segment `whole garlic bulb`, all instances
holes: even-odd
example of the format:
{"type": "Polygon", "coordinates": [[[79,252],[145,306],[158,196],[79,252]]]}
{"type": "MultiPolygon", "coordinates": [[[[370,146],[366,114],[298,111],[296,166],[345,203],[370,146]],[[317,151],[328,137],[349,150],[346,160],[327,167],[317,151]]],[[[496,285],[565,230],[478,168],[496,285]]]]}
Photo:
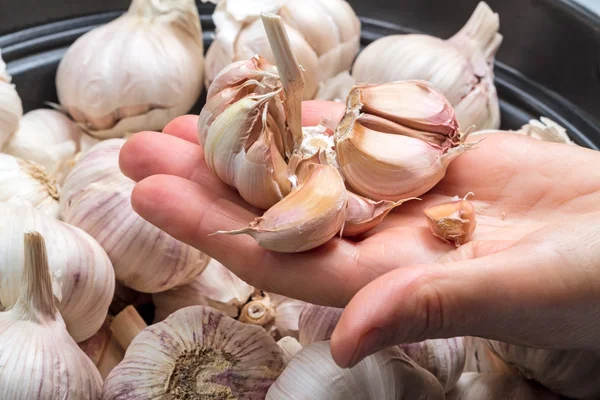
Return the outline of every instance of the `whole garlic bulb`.
{"type": "Polygon", "coordinates": [[[534,382],[517,377],[497,374],[481,374],[470,372],[463,374],[455,387],[446,397],[447,400],[521,400],[558,400],[561,398],[534,382]]]}
{"type": "Polygon", "coordinates": [[[0,50],[0,149],[13,133],[18,129],[19,121],[23,113],[22,102],[13,84],[11,84],[12,79],[6,70],[6,64],[4,63],[0,50]]]}
{"type": "Polygon", "coordinates": [[[65,168],[65,163],[74,158],[79,151],[85,151],[94,139],[84,134],[77,124],[62,113],[51,109],[38,109],[26,113],[20,121],[19,128],[4,145],[3,152],[25,160],[33,161],[45,167],[48,172],[58,180],[62,181],[62,176],[59,176],[65,168]]]}
{"type": "Polygon", "coordinates": [[[299,342],[304,346],[320,341],[329,340],[344,310],[340,308],[327,307],[311,304],[307,304],[300,314],[299,325],[299,342]]]}
{"type": "Polygon", "coordinates": [[[59,214],[59,198],[60,190],[54,178],[46,171],[44,167],[33,162],[23,160],[7,154],[0,153],[0,202],[8,202],[17,201],[27,203],[31,205],[47,215],[58,218],[59,214]]]}
{"type": "Polygon", "coordinates": [[[57,94],[62,107],[84,128],[98,138],[122,137],[125,133],[146,130],[160,130],[174,118],[185,113],[194,105],[202,90],[203,82],[203,38],[197,8],[194,0],[133,0],[128,11],[123,16],[80,37],[69,49],[59,65],[56,78],[57,94]]]}
{"type": "Polygon", "coordinates": [[[236,321],[208,307],[194,306],[177,311],[164,321],[150,326],[140,333],[129,346],[124,359],[108,376],[103,386],[103,400],[136,400],[160,398],[179,399],[263,399],[270,385],[284,369],[283,354],[277,344],[263,329],[236,321]]]}
{"type": "Polygon", "coordinates": [[[495,55],[502,41],[502,36],[498,33],[499,25],[499,18],[485,2],[480,2],[470,19],[460,31],[447,41],[430,36],[417,34],[388,36],[373,42],[358,57],[353,67],[353,77],[360,83],[379,83],[415,79],[429,81],[434,88],[441,92],[455,109],[461,128],[465,130],[474,125],[476,130],[497,129],[500,125],[500,109],[494,81],[493,64],[495,55]]]}
{"type": "Polygon", "coordinates": [[[554,350],[531,348],[494,341],[489,341],[489,345],[492,351],[525,378],[535,380],[556,393],[575,399],[591,400],[600,398],[600,352],[589,350],[554,350]]]}
{"type": "Polygon", "coordinates": [[[143,219],[131,208],[130,197],[135,183],[121,173],[118,163],[119,152],[126,140],[120,139],[112,139],[101,142],[88,151],[77,163],[64,182],[60,205],[61,215],[65,222],[79,227],[96,239],[107,252],[113,264],[117,280],[129,287],[141,292],[153,293],[167,290],[173,287],[191,282],[201,273],[209,262],[209,258],[199,251],[175,239],[143,219]]]}
{"type": "Polygon", "coordinates": [[[15,243],[24,253],[21,257],[22,283],[15,282],[20,295],[10,310],[0,313],[0,398],[14,400],[31,400],[100,399],[102,381],[98,371],[91,361],[78,347],[65,328],[65,324],[54,304],[54,296],[52,292],[52,282],[48,267],[48,261],[42,236],[37,233],[26,233],[24,246],[22,234],[19,246],[15,243]]]}
{"type": "Polygon", "coordinates": [[[306,84],[304,91],[304,99],[313,99],[320,87],[339,74],[349,70],[360,46],[360,21],[346,0],[219,0],[213,17],[216,27],[216,39],[211,45],[206,56],[206,86],[210,86],[215,77],[230,63],[251,58],[256,54],[263,56],[271,63],[275,62],[260,19],[261,12],[268,12],[280,15],[283,19],[292,46],[299,63],[304,67],[306,84]]]}
{"type": "Polygon", "coordinates": [[[81,230],[45,215],[27,205],[8,204],[0,204],[0,235],[3,239],[0,243],[0,301],[2,309],[7,309],[14,305],[21,294],[19,284],[23,274],[22,264],[23,251],[22,238],[24,233],[34,230],[41,233],[45,239],[50,269],[53,277],[54,293],[58,300],[57,307],[61,313],[69,332],[76,342],[84,341],[94,335],[101,327],[105,320],[114,291],[115,283],[114,271],[107,255],[100,245],[91,237],[81,230]]]}
{"type": "Polygon", "coordinates": [[[332,359],[328,341],[320,341],[303,348],[295,354],[281,375],[269,389],[266,400],[295,400],[316,399],[339,400],[386,400],[407,399],[440,400],[445,398],[442,388],[433,375],[417,365],[396,347],[389,348],[369,356],[350,369],[343,369],[337,366],[332,359]]]}

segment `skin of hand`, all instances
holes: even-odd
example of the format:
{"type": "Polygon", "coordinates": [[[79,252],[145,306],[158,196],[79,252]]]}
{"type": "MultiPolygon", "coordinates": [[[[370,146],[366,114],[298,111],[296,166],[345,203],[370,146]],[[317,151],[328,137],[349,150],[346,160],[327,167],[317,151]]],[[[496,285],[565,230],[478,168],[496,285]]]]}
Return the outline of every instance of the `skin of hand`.
{"type": "MultiPolygon", "coordinates": [[[[600,153],[579,147],[543,142],[516,134],[492,134],[452,163],[444,179],[420,201],[408,202],[391,213],[379,227],[355,240],[336,238],[317,249],[300,254],[280,254],[263,249],[249,236],[208,235],[219,230],[233,230],[245,226],[262,212],[244,202],[235,191],[223,183],[207,168],[196,134],[197,116],[184,116],[173,121],[161,132],[144,132],[134,135],[124,146],[120,155],[120,166],[125,175],[138,182],[132,194],[132,204],[135,211],[152,224],[220,261],[246,282],[262,289],[317,304],[346,308],[331,339],[331,351],[336,362],[343,367],[352,366],[366,356],[391,345],[445,337],[478,336],[526,346],[563,349],[600,349],[600,153]],[[471,241],[458,249],[435,238],[428,229],[423,210],[427,206],[446,202],[456,195],[462,196],[473,191],[476,196],[470,198],[476,209],[478,226],[471,241]]],[[[344,105],[314,100],[303,104],[303,126],[315,126],[323,117],[336,121],[343,115],[344,105]]]]}

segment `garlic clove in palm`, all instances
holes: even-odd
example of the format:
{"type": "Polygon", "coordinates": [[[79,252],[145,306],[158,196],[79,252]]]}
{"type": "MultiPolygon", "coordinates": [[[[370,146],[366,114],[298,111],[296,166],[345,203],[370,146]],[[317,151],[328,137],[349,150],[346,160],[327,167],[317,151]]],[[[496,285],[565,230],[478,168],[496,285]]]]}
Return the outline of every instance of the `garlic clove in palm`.
{"type": "Polygon", "coordinates": [[[261,328],[236,321],[208,307],[194,306],[177,311],[164,321],[150,326],[140,333],[132,342],[123,361],[113,370],[104,383],[103,396],[106,400],[163,398],[224,398],[255,399],[264,398],[268,388],[284,368],[282,352],[273,339],[261,328]]]}
{"type": "Polygon", "coordinates": [[[120,137],[129,132],[135,132],[146,129],[159,131],[174,118],[185,113],[194,105],[202,90],[203,82],[203,42],[197,7],[193,0],[160,1],[150,0],[133,0],[128,10],[123,16],[80,37],[69,49],[59,65],[56,80],[58,98],[63,108],[85,129],[98,138],[120,137]]]}
{"type": "Polygon", "coordinates": [[[462,375],[455,388],[446,397],[447,400],[504,400],[508,399],[515,400],[558,400],[561,398],[534,382],[517,377],[497,374],[482,374],[470,372],[462,375]]]}
{"type": "Polygon", "coordinates": [[[302,349],[302,345],[297,341],[299,340],[289,336],[287,336],[280,339],[277,343],[281,349],[283,354],[283,358],[285,366],[287,366],[296,353],[302,349]]]}
{"type": "Polygon", "coordinates": [[[462,144],[466,135],[461,137],[453,110],[445,98],[424,81],[406,81],[377,85],[359,85],[354,87],[348,97],[346,113],[335,132],[335,144],[339,166],[347,184],[354,193],[377,201],[386,200],[394,202],[424,194],[437,184],[444,176],[449,163],[465,151],[466,146],[462,144]]]}
{"type": "Polygon", "coordinates": [[[492,351],[525,378],[534,380],[556,393],[570,398],[587,400],[598,399],[600,394],[600,352],[591,350],[563,350],[531,348],[494,341],[489,341],[488,343],[492,351]]]}
{"type": "Polygon", "coordinates": [[[120,170],[118,163],[119,152],[126,140],[120,139],[104,140],[92,148],[79,160],[64,182],[60,206],[64,221],[83,229],[98,241],[107,252],[113,264],[117,280],[129,287],[141,292],[154,293],[191,282],[204,270],[210,259],[199,251],[175,239],[141,218],[131,207],[130,198],[135,182],[124,176],[120,170]]]}
{"type": "Polygon", "coordinates": [[[2,309],[7,309],[14,305],[21,294],[19,284],[23,274],[22,264],[22,237],[26,232],[34,230],[41,233],[45,239],[54,292],[58,300],[57,305],[69,332],[77,343],[92,337],[101,327],[105,320],[114,291],[115,279],[113,268],[107,254],[93,238],[81,230],[45,215],[27,205],[0,204],[0,235],[3,239],[0,243],[0,301],[2,309]]]}
{"type": "Polygon", "coordinates": [[[424,210],[425,215],[430,229],[435,236],[446,242],[454,244],[458,247],[468,241],[471,237],[476,227],[476,214],[473,204],[466,198],[474,193],[469,193],[462,199],[457,196],[449,202],[429,207],[424,210]]]}
{"type": "Polygon", "coordinates": [[[44,240],[40,233],[25,233],[25,243],[21,234],[21,244],[16,246],[25,251],[21,257],[22,282],[17,290],[21,294],[10,310],[0,313],[0,391],[0,399],[20,400],[41,399],[45,400],[80,399],[100,399],[102,382],[98,371],[92,362],[79,348],[66,330],[64,321],[55,306],[51,278],[44,240]]]}
{"type": "Polygon", "coordinates": [[[34,162],[24,160],[5,154],[0,154],[0,202],[19,202],[29,204],[47,215],[58,218],[59,214],[59,201],[60,189],[54,178],[48,173],[44,167],[34,162]]]}
{"type": "Polygon", "coordinates": [[[246,228],[234,231],[221,231],[216,233],[225,234],[247,234],[253,237],[259,245],[267,249],[280,252],[290,253],[306,251],[318,247],[333,238],[341,229],[345,220],[347,205],[347,194],[343,179],[337,169],[329,165],[309,164],[305,178],[282,200],[268,210],[263,216],[256,219],[246,228]]]}
{"type": "Polygon", "coordinates": [[[473,126],[478,130],[500,128],[500,112],[497,94],[494,84],[493,64],[495,55],[502,41],[502,37],[499,33],[499,18],[485,2],[480,2],[470,19],[458,33],[448,40],[442,40],[431,36],[416,34],[388,36],[375,41],[360,54],[353,67],[353,76],[357,82],[377,82],[382,83],[403,80],[419,79],[429,81],[432,86],[446,97],[455,109],[462,130],[466,130],[473,126]]]}
{"type": "Polygon", "coordinates": [[[329,340],[343,312],[343,309],[307,304],[300,314],[299,323],[299,341],[301,345],[306,346],[319,341],[329,340]]]}
{"type": "Polygon", "coordinates": [[[18,128],[20,119],[23,113],[22,102],[13,84],[11,84],[12,78],[6,70],[6,65],[2,58],[1,51],[0,52],[0,150],[5,143],[18,128]]]}
{"type": "Polygon", "coordinates": [[[399,346],[404,352],[409,357],[419,365],[434,375],[438,380],[447,394],[454,386],[455,386],[464,370],[466,357],[465,343],[464,338],[451,338],[449,339],[433,339],[417,343],[403,344],[399,346]]]}
{"type": "Polygon", "coordinates": [[[369,356],[350,369],[343,369],[337,366],[330,355],[329,341],[320,341],[305,347],[296,353],[283,372],[268,391],[266,400],[296,400],[313,399],[346,400],[354,399],[367,400],[416,399],[431,400],[445,399],[443,389],[432,374],[417,365],[396,347],[389,348],[369,356]]]}

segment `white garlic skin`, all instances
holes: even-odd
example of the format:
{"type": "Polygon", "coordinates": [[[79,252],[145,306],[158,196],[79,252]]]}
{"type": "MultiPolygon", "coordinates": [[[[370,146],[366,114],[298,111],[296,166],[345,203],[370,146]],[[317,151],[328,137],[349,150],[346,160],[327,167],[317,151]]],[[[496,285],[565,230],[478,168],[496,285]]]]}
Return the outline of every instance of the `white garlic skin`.
{"type": "Polygon", "coordinates": [[[299,343],[297,339],[287,336],[280,339],[277,343],[281,349],[283,353],[283,357],[284,363],[287,366],[297,352],[301,350],[303,346],[299,343]]]}
{"type": "Polygon", "coordinates": [[[554,400],[560,400],[560,396],[554,394],[534,382],[517,377],[497,374],[482,374],[470,372],[463,374],[455,387],[446,397],[447,400],[554,400]]]}
{"type": "Polygon", "coordinates": [[[13,84],[11,84],[12,79],[6,70],[6,65],[2,58],[1,51],[0,52],[0,149],[13,133],[18,129],[19,121],[23,113],[22,102],[13,84]]]}
{"type": "Polygon", "coordinates": [[[344,309],[307,304],[300,314],[299,325],[299,341],[304,346],[320,341],[329,340],[344,310],[344,309]]]}
{"type": "Polygon", "coordinates": [[[8,309],[16,302],[20,294],[19,283],[22,277],[23,253],[22,237],[25,232],[39,231],[45,239],[51,273],[53,277],[54,293],[58,300],[57,305],[71,335],[77,343],[83,341],[94,335],[100,328],[104,322],[114,293],[115,279],[113,268],[107,255],[100,245],[91,237],[81,230],[45,215],[27,205],[21,204],[0,204],[0,236],[4,240],[0,240],[0,301],[2,309],[8,309]]]}
{"type": "Polygon", "coordinates": [[[197,8],[193,0],[133,0],[127,13],[115,20],[83,35],[70,47],[59,65],[56,78],[57,93],[60,103],[81,126],[98,138],[122,137],[125,133],[145,130],[160,130],[174,118],[189,111],[201,93],[203,85],[203,41],[197,8]]]}
{"type": "Polygon", "coordinates": [[[7,154],[0,153],[0,202],[19,202],[29,204],[47,215],[58,218],[59,214],[59,200],[60,190],[53,177],[48,174],[43,167],[31,162],[22,160],[7,154]]]}
{"type": "Polygon", "coordinates": [[[61,215],[63,220],[84,230],[97,240],[107,252],[114,266],[116,278],[126,286],[143,293],[155,293],[191,282],[204,270],[210,259],[198,250],[175,239],[140,217],[131,207],[131,195],[135,182],[123,175],[118,164],[119,152],[126,140],[120,139],[110,139],[99,143],[87,152],[77,163],[64,182],[60,205],[61,215]]]}

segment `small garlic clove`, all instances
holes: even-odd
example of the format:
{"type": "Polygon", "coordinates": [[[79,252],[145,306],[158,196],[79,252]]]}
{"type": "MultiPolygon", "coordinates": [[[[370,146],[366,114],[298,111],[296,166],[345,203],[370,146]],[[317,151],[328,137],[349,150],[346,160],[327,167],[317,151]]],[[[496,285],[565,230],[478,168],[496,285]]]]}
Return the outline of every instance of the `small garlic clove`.
{"type": "Polygon", "coordinates": [[[306,346],[296,353],[281,375],[269,389],[265,400],[293,400],[316,399],[341,400],[384,400],[407,399],[440,400],[445,399],[442,388],[433,375],[417,365],[397,348],[389,348],[369,356],[350,369],[343,369],[337,366],[331,356],[329,342],[323,341],[306,346]]]}
{"type": "Polygon", "coordinates": [[[284,369],[283,353],[274,340],[261,328],[236,321],[208,307],[194,306],[177,311],[164,321],[150,326],[140,333],[132,342],[123,361],[113,370],[104,383],[103,399],[126,399],[130,400],[156,398],[223,398],[256,399],[263,398],[272,383],[284,369]]]}
{"type": "Polygon", "coordinates": [[[458,247],[463,244],[469,241],[476,227],[476,214],[472,203],[466,199],[470,193],[463,199],[458,199],[442,204],[426,208],[424,211],[428,224],[433,234],[444,241],[454,244],[458,247]]]}
{"type": "Polygon", "coordinates": [[[298,341],[298,340],[292,337],[286,336],[281,339],[277,342],[278,346],[282,349],[284,365],[287,366],[296,353],[302,349],[302,345],[298,341]]]}
{"type": "Polygon", "coordinates": [[[307,304],[300,315],[299,324],[299,341],[304,346],[317,342],[330,339],[333,332],[343,312],[343,309],[307,304]]]}
{"type": "Polygon", "coordinates": [[[274,251],[289,253],[306,251],[318,247],[333,238],[342,228],[345,218],[347,206],[347,195],[343,180],[338,171],[333,167],[327,165],[309,164],[306,179],[281,201],[272,207],[261,217],[250,223],[249,227],[234,231],[219,231],[218,234],[247,234],[253,237],[261,247],[274,251]]]}
{"type": "Polygon", "coordinates": [[[411,198],[402,200],[395,202],[384,200],[377,202],[364,197],[360,196],[348,191],[348,210],[343,232],[343,236],[350,237],[364,233],[378,226],[383,220],[392,210],[406,202],[412,200],[421,200],[418,198],[411,198]]]}
{"type": "Polygon", "coordinates": [[[278,78],[278,73],[276,68],[259,55],[252,55],[242,60],[229,63],[216,75],[209,88],[207,94],[208,101],[221,92],[230,88],[238,87],[249,81],[256,81],[261,82],[267,78],[278,78]]]}
{"type": "Polygon", "coordinates": [[[6,70],[6,65],[2,58],[1,51],[0,52],[0,149],[2,149],[5,143],[18,128],[19,126],[19,122],[23,114],[22,102],[16,90],[15,86],[11,84],[12,78],[6,70]]]}
{"type": "Polygon", "coordinates": [[[532,120],[515,133],[521,133],[540,140],[551,142],[575,145],[575,144],[569,137],[566,129],[550,119],[545,117],[541,117],[540,120],[532,120]]]}
{"type": "Polygon", "coordinates": [[[534,382],[517,377],[497,374],[481,374],[469,372],[462,375],[455,388],[446,397],[447,400],[504,400],[508,399],[515,400],[559,400],[560,396],[554,394],[534,382]]]}

